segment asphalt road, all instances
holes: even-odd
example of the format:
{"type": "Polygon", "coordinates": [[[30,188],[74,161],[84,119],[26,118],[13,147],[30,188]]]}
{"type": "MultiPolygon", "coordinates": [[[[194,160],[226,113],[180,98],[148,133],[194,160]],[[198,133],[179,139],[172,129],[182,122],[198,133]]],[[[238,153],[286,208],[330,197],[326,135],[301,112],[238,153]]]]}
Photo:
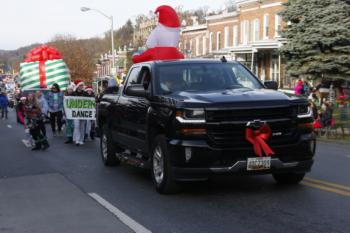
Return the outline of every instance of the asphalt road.
{"type": "MultiPolygon", "coordinates": [[[[86,194],[95,193],[126,214],[131,218],[152,232],[166,233],[170,232],[175,233],[228,233],[232,232],[255,233],[282,233],[296,232],[321,233],[350,233],[350,145],[341,143],[323,142],[318,142],[317,153],[313,169],[301,185],[291,186],[277,186],[271,176],[262,176],[214,177],[207,182],[191,183],[185,185],[183,190],[180,194],[166,196],[157,194],[153,187],[150,177],[149,172],[124,165],[112,168],[107,168],[103,166],[100,158],[98,141],[88,142],[83,146],[65,145],[63,137],[55,137],[49,136],[51,147],[46,152],[40,151],[33,152],[23,144],[24,132],[23,127],[15,123],[13,119],[0,120],[0,180],[10,178],[56,173],[60,174],[86,194]]],[[[12,202],[13,208],[23,202],[12,202]]],[[[6,192],[0,182],[0,192],[6,192]]]]}

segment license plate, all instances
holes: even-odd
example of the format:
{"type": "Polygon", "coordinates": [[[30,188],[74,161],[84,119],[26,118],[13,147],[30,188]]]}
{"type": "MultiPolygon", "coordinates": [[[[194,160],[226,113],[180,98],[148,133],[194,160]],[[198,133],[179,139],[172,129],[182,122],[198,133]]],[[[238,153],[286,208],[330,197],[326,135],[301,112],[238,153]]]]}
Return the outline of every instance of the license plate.
{"type": "Polygon", "coordinates": [[[265,170],[270,169],[271,165],[271,157],[257,157],[255,158],[248,158],[247,161],[247,169],[248,171],[265,170]]]}

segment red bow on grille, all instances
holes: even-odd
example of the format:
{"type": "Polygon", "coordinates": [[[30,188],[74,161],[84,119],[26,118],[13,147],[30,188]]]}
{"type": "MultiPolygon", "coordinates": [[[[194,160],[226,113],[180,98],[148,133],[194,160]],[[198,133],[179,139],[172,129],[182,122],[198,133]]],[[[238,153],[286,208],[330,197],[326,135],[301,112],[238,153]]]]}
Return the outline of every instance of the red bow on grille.
{"type": "Polygon", "coordinates": [[[34,48],[29,51],[26,56],[25,62],[39,62],[39,70],[40,84],[41,88],[47,88],[46,82],[45,61],[50,60],[58,59],[62,59],[62,57],[58,50],[52,47],[50,47],[46,45],[42,45],[42,46],[34,48]]]}
{"type": "Polygon", "coordinates": [[[263,151],[266,156],[273,155],[275,154],[265,141],[266,141],[270,138],[271,134],[271,130],[269,126],[267,124],[263,124],[259,129],[255,129],[247,128],[246,131],[246,140],[247,140],[253,145],[254,151],[257,156],[261,157],[263,156],[262,151],[263,151]]]}

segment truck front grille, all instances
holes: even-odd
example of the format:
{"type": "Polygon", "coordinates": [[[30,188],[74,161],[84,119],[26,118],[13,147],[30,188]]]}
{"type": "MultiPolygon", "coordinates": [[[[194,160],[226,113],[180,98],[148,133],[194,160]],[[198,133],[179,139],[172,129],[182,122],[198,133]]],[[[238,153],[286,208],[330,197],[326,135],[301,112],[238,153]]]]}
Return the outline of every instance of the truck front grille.
{"type": "Polygon", "coordinates": [[[263,109],[235,110],[209,111],[207,113],[207,120],[208,124],[207,129],[207,134],[209,142],[213,147],[220,148],[246,148],[252,146],[245,138],[246,125],[248,121],[252,121],[258,119],[263,121],[267,121],[272,131],[272,135],[268,142],[271,147],[275,146],[291,144],[297,142],[298,138],[296,127],[296,123],[293,117],[293,109],[287,107],[285,108],[263,109]]]}

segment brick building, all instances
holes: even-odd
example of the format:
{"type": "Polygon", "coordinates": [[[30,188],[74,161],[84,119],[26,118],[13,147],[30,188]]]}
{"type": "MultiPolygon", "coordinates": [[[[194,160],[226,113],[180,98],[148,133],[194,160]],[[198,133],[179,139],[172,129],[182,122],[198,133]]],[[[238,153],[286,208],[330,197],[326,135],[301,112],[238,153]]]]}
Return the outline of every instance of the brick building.
{"type": "Polygon", "coordinates": [[[282,46],[285,41],[280,35],[281,28],[283,27],[284,23],[278,14],[283,8],[282,4],[288,0],[237,0],[235,9],[231,12],[223,12],[217,15],[207,16],[206,20],[206,24],[189,26],[182,29],[180,48],[185,53],[186,57],[219,57],[224,55],[230,59],[240,61],[253,71],[261,80],[274,80],[278,82],[280,87],[289,84],[285,77],[284,65],[278,53],[278,49],[282,46]]]}

